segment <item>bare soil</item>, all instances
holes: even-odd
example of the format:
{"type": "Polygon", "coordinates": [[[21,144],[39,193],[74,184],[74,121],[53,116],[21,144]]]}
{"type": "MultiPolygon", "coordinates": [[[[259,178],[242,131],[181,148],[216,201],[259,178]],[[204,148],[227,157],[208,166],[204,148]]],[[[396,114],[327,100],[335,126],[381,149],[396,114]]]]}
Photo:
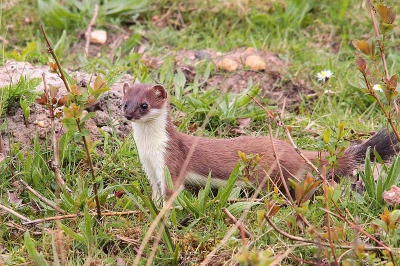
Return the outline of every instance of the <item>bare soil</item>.
{"type": "MultiPolygon", "coordinates": [[[[216,88],[222,91],[240,92],[246,89],[251,78],[253,84],[258,84],[261,89],[261,97],[266,98],[273,104],[279,105],[285,97],[289,107],[295,107],[300,104],[302,95],[312,95],[316,93],[306,81],[283,81],[282,77],[287,71],[288,62],[267,51],[259,51],[250,48],[246,49],[240,49],[224,54],[209,50],[199,51],[181,51],[175,54],[175,67],[183,70],[188,81],[193,80],[195,74],[194,66],[198,60],[211,60],[216,64],[225,57],[235,60],[239,63],[239,68],[233,72],[227,72],[220,69],[214,72],[204,84],[204,89],[216,88]],[[254,54],[259,55],[267,63],[267,69],[260,71],[252,71],[245,68],[243,63],[246,57],[254,54]]],[[[111,90],[104,95],[96,105],[88,110],[96,113],[96,117],[87,122],[87,126],[91,131],[94,139],[99,139],[101,135],[99,129],[108,133],[114,132],[120,138],[126,137],[130,131],[130,126],[127,120],[123,117],[121,109],[122,97],[122,85],[126,82],[132,82],[132,76],[127,74],[111,86],[111,90]]],[[[31,146],[33,138],[37,134],[42,141],[50,136],[50,120],[48,111],[38,104],[34,103],[31,107],[31,112],[28,125],[24,125],[23,113],[20,107],[11,114],[5,114],[1,120],[3,125],[1,132],[7,152],[12,142],[20,142],[22,148],[31,146]]],[[[59,96],[67,94],[62,81],[55,73],[51,73],[48,66],[34,66],[26,62],[8,61],[0,70],[0,87],[6,86],[17,81],[22,75],[29,79],[42,77],[42,73],[45,73],[47,84],[60,88],[59,96]]],[[[90,74],[78,71],[68,73],[80,81],[90,82],[91,78],[90,74]]],[[[143,54],[143,58],[155,69],[162,63],[160,59],[143,54]]],[[[61,133],[63,129],[59,120],[56,124],[56,131],[61,133]]],[[[43,83],[35,88],[38,93],[43,92],[43,83]]]]}

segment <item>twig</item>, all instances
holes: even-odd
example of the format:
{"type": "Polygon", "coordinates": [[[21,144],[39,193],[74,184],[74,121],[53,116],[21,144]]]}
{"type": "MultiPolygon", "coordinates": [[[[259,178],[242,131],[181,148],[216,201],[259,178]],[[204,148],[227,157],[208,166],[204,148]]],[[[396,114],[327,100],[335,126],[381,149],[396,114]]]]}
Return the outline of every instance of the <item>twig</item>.
{"type": "MultiPolygon", "coordinates": [[[[227,202],[230,203],[244,202],[248,202],[251,200],[247,198],[240,199],[240,198],[238,199],[228,199],[227,202]]],[[[264,202],[264,199],[256,199],[252,202],[264,202]]],[[[214,204],[218,204],[220,201],[221,200],[216,200],[215,199],[214,204]]]]}
{"type": "MultiPolygon", "coordinates": [[[[226,233],[224,237],[220,242],[206,257],[201,263],[200,266],[205,266],[209,264],[216,253],[230,238],[236,231],[238,229],[238,225],[234,224],[230,230],[226,233]]],[[[261,191],[261,190],[264,186],[268,178],[270,178],[268,173],[265,173],[265,176],[256,189],[250,201],[251,202],[253,202],[257,197],[261,191]]],[[[251,207],[251,205],[249,205],[243,212],[237,221],[241,223],[247,215],[251,207]]]]}
{"type": "MultiPolygon", "coordinates": [[[[346,251],[341,254],[338,259],[338,262],[341,263],[342,260],[344,257],[345,256],[353,250],[351,250],[350,249],[346,251]]],[[[343,264],[341,264],[339,264],[341,265],[343,264]]]]}
{"type": "MultiPolygon", "coordinates": [[[[265,219],[271,227],[277,232],[283,236],[291,240],[312,244],[318,246],[330,247],[330,243],[318,242],[289,234],[277,227],[267,215],[263,215],[265,219]]],[[[365,246],[365,250],[372,251],[381,250],[385,248],[381,247],[365,246]]],[[[345,249],[354,249],[354,246],[340,245],[333,244],[336,248],[345,249]]]]}
{"type": "Polygon", "coordinates": [[[71,92],[71,89],[69,84],[64,74],[61,66],[57,56],[54,51],[49,41],[45,30],[43,24],[39,24],[40,27],[46,41],[47,45],[47,49],[48,51],[53,57],[56,62],[59,72],[61,78],[68,92],[71,92]]]}
{"type": "Polygon", "coordinates": [[[318,174],[320,178],[324,178],[323,177],[321,173],[317,167],[307,158],[303,155],[301,151],[298,147],[293,140],[290,133],[288,129],[284,124],[284,123],[280,117],[280,122],[282,123],[282,127],[283,127],[287,136],[289,140],[289,141],[295,150],[303,159],[306,163],[307,164],[318,174]]]}
{"type": "Polygon", "coordinates": [[[342,220],[348,224],[354,229],[363,234],[372,240],[384,249],[389,252],[389,253],[393,263],[394,261],[393,255],[391,249],[384,244],[380,241],[368,233],[363,229],[350,221],[345,217],[332,212],[331,211],[326,209],[320,208],[322,210],[342,220]]]}
{"type": "Polygon", "coordinates": [[[229,211],[227,208],[223,208],[222,210],[233,224],[237,225],[239,227],[243,226],[243,231],[246,237],[249,238],[251,237],[251,235],[248,231],[248,230],[244,228],[243,223],[239,222],[229,211]]]}
{"type": "MultiPolygon", "coordinates": [[[[2,140],[1,130],[0,133],[0,161],[1,161],[5,158],[6,154],[6,152],[3,139],[2,140]]],[[[5,87],[1,88],[0,105],[0,123],[1,121],[2,110],[3,102],[4,92],[5,88],[3,88],[5,87]]],[[[3,47],[3,62],[4,60],[4,45],[3,47]]]]}
{"type": "MultiPolygon", "coordinates": [[[[371,0],[368,0],[369,8],[374,28],[374,30],[377,40],[379,44],[381,58],[382,64],[384,68],[386,79],[385,83],[386,83],[390,80],[390,76],[387,67],[387,65],[385,57],[385,53],[384,44],[380,39],[380,35],[378,26],[375,17],[374,8],[371,0]]],[[[378,103],[382,111],[384,112],[385,116],[390,124],[392,129],[396,135],[397,138],[399,142],[400,140],[400,135],[396,127],[393,122],[390,112],[387,112],[380,100],[367,80],[365,73],[362,73],[369,92],[375,99],[378,103]]],[[[396,109],[396,103],[394,103],[395,107],[396,109]]],[[[389,104],[390,106],[390,102],[389,100],[389,104]]]]}
{"type": "Polygon", "coordinates": [[[44,203],[46,204],[55,210],[61,213],[65,213],[65,211],[59,207],[53,202],[46,198],[41,195],[35,190],[25,182],[21,179],[19,181],[24,185],[26,189],[34,195],[40,200],[44,203]]]}
{"type": "MultiPolygon", "coordinates": [[[[295,150],[311,168],[322,178],[321,174],[318,168],[301,153],[301,151],[294,142],[288,129],[284,124],[282,118],[279,116],[280,121],[279,122],[281,127],[283,127],[291,145],[292,145],[295,150]]],[[[279,125],[275,120],[273,116],[269,110],[268,110],[258,102],[255,98],[250,95],[247,95],[252,98],[253,101],[265,111],[268,115],[270,117],[279,125]]]]}
{"type": "Polygon", "coordinates": [[[380,37],[379,29],[375,19],[375,15],[373,10],[373,6],[371,0],[368,0],[370,13],[374,28],[375,34],[379,43],[380,50],[381,56],[382,61],[386,76],[386,79],[389,80],[389,73],[387,67],[387,65],[384,52],[384,45],[380,39],[379,37],[380,37]]]}
{"type": "MultiPolygon", "coordinates": [[[[281,111],[280,115],[281,119],[282,120],[286,105],[287,98],[285,97],[283,100],[281,111]]],[[[275,135],[275,138],[278,138],[279,131],[279,127],[277,127],[275,135]]]]}
{"type": "MultiPolygon", "coordinates": [[[[333,245],[332,234],[330,226],[330,218],[328,213],[326,213],[326,221],[327,227],[326,225],[328,236],[328,238],[332,255],[334,259],[336,265],[339,265],[338,259],[337,259],[334,247],[333,245]]],[[[324,198],[325,208],[328,209],[329,209],[328,196],[327,192],[328,184],[325,173],[323,176],[323,188],[324,198]]],[[[325,169],[324,167],[323,170],[325,169]]]]}
{"type": "Polygon", "coordinates": [[[0,205],[0,209],[2,209],[11,214],[15,216],[24,221],[28,222],[32,221],[30,219],[24,216],[9,208],[1,204],[0,205]]]}
{"type": "MultiPolygon", "coordinates": [[[[94,194],[94,196],[96,204],[97,216],[100,221],[101,216],[101,212],[100,203],[98,197],[98,192],[95,171],[94,173],[94,168],[89,149],[88,143],[86,138],[83,134],[82,137],[89,166],[92,178],[94,194]]],[[[58,59],[47,37],[47,35],[44,28],[42,24],[40,24],[40,27],[47,43],[48,49],[48,50],[52,55],[55,60],[58,67],[59,73],[60,71],[60,76],[64,83],[68,92],[72,92],[69,84],[65,76],[58,59]]],[[[78,117],[75,121],[76,121],[77,127],[79,132],[82,133],[82,131],[80,125],[80,121],[78,117]]]]}
{"type": "MultiPolygon", "coordinates": [[[[28,230],[27,228],[20,226],[22,225],[17,224],[14,222],[7,222],[3,224],[11,228],[13,228],[20,231],[24,232],[28,230]]],[[[44,233],[35,231],[31,232],[33,231],[29,232],[34,235],[41,235],[44,233]]],[[[4,265],[2,264],[0,263],[0,265],[4,265]]]]}
{"type": "Polygon", "coordinates": [[[94,7],[93,16],[87,28],[85,35],[86,39],[85,48],[85,56],[87,57],[88,55],[90,42],[91,32],[93,26],[96,20],[98,13],[98,4],[96,3],[94,7]]]}
{"type": "Polygon", "coordinates": [[[392,129],[396,135],[397,138],[400,142],[400,135],[395,126],[390,112],[387,112],[386,108],[383,105],[381,101],[377,95],[376,94],[373,88],[369,82],[366,76],[366,73],[362,72],[363,78],[368,90],[372,97],[374,97],[380,108],[384,114],[390,125],[392,129]]]}
{"type": "Polygon", "coordinates": [[[268,115],[268,126],[271,144],[272,149],[273,151],[273,155],[276,161],[279,173],[280,178],[281,180],[281,184],[282,184],[284,188],[291,205],[294,205],[293,199],[291,195],[284,176],[283,173],[279,159],[277,154],[276,151],[272,135],[271,119],[268,115]]]}
{"type": "MultiPolygon", "coordinates": [[[[101,218],[101,213],[100,202],[98,196],[98,186],[96,180],[96,176],[94,171],[94,167],[89,148],[89,144],[88,144],[86,136],[83,136],[82,134],[82,139],[83,141],[87,159],[90,170],[90,171],[92,178],[94,194],[94,196],[96,204],[97,216],[98,220],[102,219],[101,218]]],[[[75,121],[79,132],[83,132],[82,131],[80,124],[80,120],[78,117],[75,121]]]]}
{"type": "MultiPolygon", "coordinates": [[[[41,219],[31,220],[23,223],[24,225],[29,224],[33,224],[45,222],[58,220],[69,219],[78,217],[82,217],[83,215],[82,213],[78,213],[76,214],[70,214],[66,215],[49,217],[41,219]]],[[[136,214],[140,212],[138,211],[124,211],[122,212],[102,212],[102,216],[104,217],[113,216],[118,216],[136,214]]],[[[96,213],[90,213],[90,215],[94,216],[98,214],[96,213]]]]}
{"type": "Polygon", "coordinates": [[[54,117],[55,119],[53,106],[49,97],[46,79],[45,77],[45,73],[42,73],[42,78],[44,87],[44,91],[45,95],[49,101],[50,103],[49,108],[50,112],[52,135],[52,143],[54,155],[54,160],[52,160],[51,167],[54,172],[58,185],[62,188],[65,187],[66,191],[71,195],[72,194],[72,190],[67,186],[61,174],[59,159],[59,147],[57,141],[55,130],[55,126],[54,119],[54,117]]]}
{"type": "MultiPolygon", "coordinates": [[[[277,123],[272,114],[253,97],[251,95],[247,95],[250,96],[253,101],[258,105],[268,114],[267,119],[268,117],[268,126],[271,144],[272,149],[273,151],[273,155],[276,160],[277,165],[280,179],[288,198],[290,204],[293,208],[294,210],[295,205],[293,199],[291,195],[284,176],[283,173],[279,159],[276,152],[275,145],[273,141],[271,122],[271,117],[275,123],[279,126],[283,127],[289,136],[290,136],[288,129],[284,126],[283,121],[284,120],[280,119],[280,124],[277,123]]],[[[310,226],[310,224],[300,213],[296,213],[307,226],[310,226]]],[[[294,148],[298,150],[302,156],[300,151],[297,147],[292,140],[292,144],[294,148]]],[[[306,160],[308,159],[304,157],[306,160]]]]}

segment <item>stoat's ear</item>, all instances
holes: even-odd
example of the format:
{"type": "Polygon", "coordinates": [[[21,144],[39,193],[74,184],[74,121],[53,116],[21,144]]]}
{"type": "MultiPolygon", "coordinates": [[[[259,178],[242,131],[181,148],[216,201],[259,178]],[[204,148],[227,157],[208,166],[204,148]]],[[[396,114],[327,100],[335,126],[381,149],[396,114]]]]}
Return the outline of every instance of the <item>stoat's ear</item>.
{"type": "Polygon", "coordinates": [[[125,95],[127,91],[130,87],[131,86],[127,83],[124,83],[123,88],[123,95],[125,95]]]}
{"type": "Polygon", "coordinates": [[[151,89],[155,94],[158,97],[163,99],[167,98],[167,91],[163,85],[159,84],[152,86],[151,89]]]}

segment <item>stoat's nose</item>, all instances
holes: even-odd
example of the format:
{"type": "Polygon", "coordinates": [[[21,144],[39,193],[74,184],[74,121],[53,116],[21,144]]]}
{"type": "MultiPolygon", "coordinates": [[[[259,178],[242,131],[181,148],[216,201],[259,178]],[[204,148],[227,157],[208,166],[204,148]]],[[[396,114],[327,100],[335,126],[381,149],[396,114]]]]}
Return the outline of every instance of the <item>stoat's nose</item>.
{"type": "Polygon", "coordinates": [[[133,118],[133,116],[129,114],[124,113],[126,114],[124,115],[128,120],[132,120],[133,118]]]}
{"type": "Polygon", "coordinates": [[[131,120],[133,117],[133,115],[128,112],[128,107],[129,107],[128,103],[124,103],[123,107],[124,115],[128,120],[131,120]]]}

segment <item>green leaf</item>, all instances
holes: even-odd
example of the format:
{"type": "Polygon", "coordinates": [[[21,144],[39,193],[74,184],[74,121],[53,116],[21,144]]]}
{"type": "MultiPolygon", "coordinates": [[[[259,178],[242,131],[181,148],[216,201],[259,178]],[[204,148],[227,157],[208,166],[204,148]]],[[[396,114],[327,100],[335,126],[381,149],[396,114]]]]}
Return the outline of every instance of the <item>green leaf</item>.
{"type": "Polygon", "coordinates": [[[330,140],[331,130],[329,129],[327,129],[324,133],[322,137],[324,142],[327,144],[329,144],[330,140]]]}
{"type": "Polygon", "coordinates": [[[182,205],[181,206],[195,217],[197,218],[200,217],[200,211],[199,207],[195,205],[195,201],[194,201],[190,199],[183,193],[181,193],[177,198],[178,202],[182,205]]]}
{"type": "Polygon", "coordinates": [[[237,202],[230,205],[227,208],[233,216],[240,216],[244,210],[249,209],[253,207],[265,203],[259,202],[252,202],[248,201],[250,202],[237,202]]]}
{"type": "Polygon", "coordinates": [[[73,230],[66,226],[62,224],[61,223],[61,228],[65,233],[67,235],[81,243],[85,243],[85,237],[82,235],[74,232],[73,230]]]}
{"type": "Polygon", "coordinates": [[[96,116],[97,115],[93,112],[90,112],[88,113],[83,117],[80,119],[80,123],[82,124],[88,120],[96,116]]]}
{"type": "Polygon", "coordinates": [[[93,245],[93,237],[94,239],[93,233],[94,233],[92,229],[93,227],[93,223],[92,219],[93,219],[89,213],[88,208],[89,207],[85,206],[84,211],[84,223],[83,234],[86,240],[86,242],[89,247],[93,245]]]}
{"type": "Polygon", "coordinates": [[[24,243],[26,250],[27,248],[28,253],[32,260],[34,264],[35,265],[40,266],[44,265],[43,266],[49,265],[47,261],[44,259],[43,255],[38,252],[35,247],[35,245],[31,238],[30,237],[29,231],[27,230],[24,235],[24,243]]]}
{"type": "Polygon", "coordinates": [[[384,221],[376,219],[377,220],[373,220],[372,223],[378,226],[386,231],[387,231],[388,228],[387,227],[386,223],[384,221]]]}
{"type": "Polygon", "coordinates": [[[55,0],[46,1],[42,0],[38,0],[38,5],[39,13],[42,19],[45,23],[45,25],[59,29],[65,29],[69,25],[73,25],[72,21],[81,22],[82,18],[79,14],[74,13],[65,8],[55,0]]]}
{"type": "Polygon", "coordinates": [[[74,118],[70,117],[64,117],[62,121],[63,124],[68,131],[77,131],[78,129],[76,122],[76,120],[74,118]]]}
{"type": "Polygon", "coordinates": [[[101,7],[101,11],[105,13],[102,14],[108,15],[115,16],[123,14],[128,15],[128,14],[132,15],[144,10],[148,7],[148,1],[146,0],[116,0],[112,1],[105,1],[101,7]]]}
{"type": "Polygon", "coordinates": [[[208,198],[209,200],[209,196],[211,189],[211,172],[208,177],[206,185],[204,189],[199,192],[199,200],[200,204],[199,205],[200,212],[204,217],[206,214],[206,202],[208,198]]]}
{"type": "Polygon", "coordinates": [[[183,93],[183,89],[186,83],[186,78],[183,72],[179,67],[177,70],[177,72],[174,77],[175,95],[175,96],[179,101],[182,97],[183,93]]]}
{"type": "Polygon", "coordinates": [[[22,51],[21,57],[22,55],[22,60],[25,60],[28,55],[36,49],[36,42],[29,42],[27,46],[26,46],[22,51]]]}
{"type": "Polygon", "coordinates": [[[218,191],[218,193],[216,199],[219,200],[218,209],[220,210],[225,207],[226,207],[227,203],[227,201],[232,191],[239,176],[239,174],[240,164],[237,164],[231,173],[231,174],[225,186],[221,187],[218,191]]]}

